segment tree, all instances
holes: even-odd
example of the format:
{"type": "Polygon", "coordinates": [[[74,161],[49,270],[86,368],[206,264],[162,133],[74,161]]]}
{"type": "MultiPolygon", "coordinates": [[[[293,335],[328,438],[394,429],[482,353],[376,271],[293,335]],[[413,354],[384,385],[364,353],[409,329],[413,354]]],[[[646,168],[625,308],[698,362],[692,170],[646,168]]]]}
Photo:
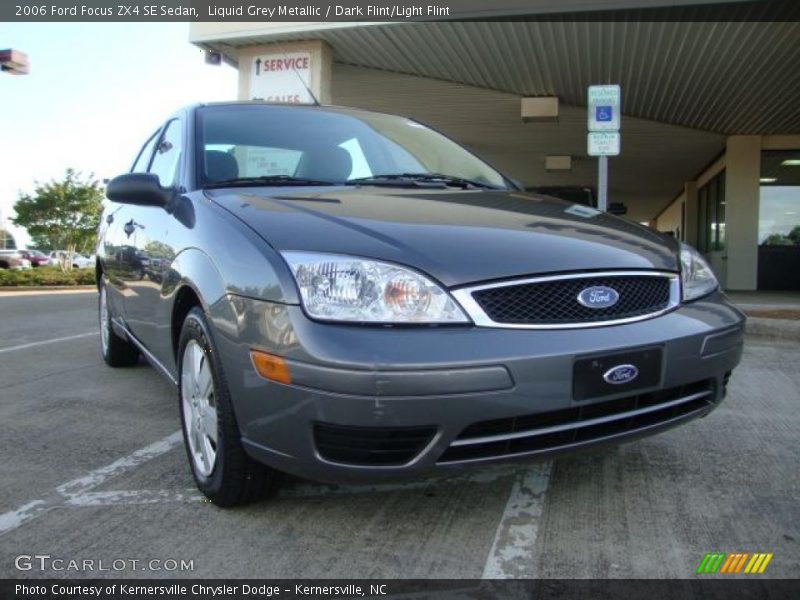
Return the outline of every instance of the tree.
{"type": "Polygon", "coordinates": [[[790,232],[787,237],[795,244],[800,244],[800,225],[796,225],[790,232]]]}
{"type": "MultiPolygon", "coordinates": [[[[99,222],[104,194],[102,187],[91,175],[84,180],[78,172],[68,168],[62,181],[53,180],[44,184],[36,183],[33,194],[21,194],[14,207],[17,216],[11,220],[16,225],[26,228],[38,248],[64,249],[70,252],[78,251],[85,252],[93,247],[99,222]]],[[[71,261],[65,261],[65,267],[71,267],[71,261]]]]}
{"type": "Polygon", "coordinates": [[[793,245],[792,240],[788,237],[782,234],[775,233],[768,236],[762,245],[769,246],[780,246],[793,245]]]}

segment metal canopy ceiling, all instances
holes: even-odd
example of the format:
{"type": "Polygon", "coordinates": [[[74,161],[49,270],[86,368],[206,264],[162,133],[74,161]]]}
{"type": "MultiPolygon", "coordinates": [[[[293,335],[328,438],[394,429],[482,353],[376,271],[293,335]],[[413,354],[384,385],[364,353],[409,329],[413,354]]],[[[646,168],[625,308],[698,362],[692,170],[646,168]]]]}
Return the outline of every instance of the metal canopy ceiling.
{"type": "MultiPolygon", "coordinates": [[[[593,21],[574,19],[527,21],[438,22],[378,24],[244,36],[224,39],[223,53],[236,54],[231,46],[287,40],[324,39],[332,46],[335,62],[455,82],[525,96],[556,95],[566,105],[585,106],[588,84],[619,83],[623,90],[623,114],[723,134],[800,133],[800,68],[800,22],[692,22],[693,17],[709,19],[709,7],[680,8],[680,22],[593,21]]],[[[740,18],[764,19],[767,15],[751,5],[742,5],[740,18]]]]}
{"type": "MultiPolygon", "coordinates": [[[[440,129],[497,166],[526,186],[569,186],[594,187],[596,183],[596,160],[586,156],[586,110],[562,105],[558,122],[523,123],[519,117],[520,103],[518,96],[477,87],[345,65],[334,65],[332,97],[334,103],[411,116],[440,129]],[[547,171],[544,164],[546,155],[567,155],[573,157],[570,171],[547,171]]],[[[630,218],[640,221],[652,219],[677,195],[686,181],[717,157],[725,148],[725,136],[626,116],[622,123],[622,155],[609,161],[609,196],[613,201],[627,203],[630,218]]]]}

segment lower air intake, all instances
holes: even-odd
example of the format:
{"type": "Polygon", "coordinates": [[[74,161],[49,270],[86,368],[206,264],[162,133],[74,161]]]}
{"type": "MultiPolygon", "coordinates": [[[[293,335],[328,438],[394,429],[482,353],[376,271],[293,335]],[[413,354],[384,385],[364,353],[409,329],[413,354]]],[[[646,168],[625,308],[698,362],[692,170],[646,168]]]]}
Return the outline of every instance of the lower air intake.
{"type": "Polygon", "coordinates": [[[364,427],[342,426],[317,422],[314,426],[314,438],[318,454],[326,460],[337,463],[361,466],[397,466],[409,463],[429,444],[436,432],[436,427],[431,426],[413,427],[364,427]]]}

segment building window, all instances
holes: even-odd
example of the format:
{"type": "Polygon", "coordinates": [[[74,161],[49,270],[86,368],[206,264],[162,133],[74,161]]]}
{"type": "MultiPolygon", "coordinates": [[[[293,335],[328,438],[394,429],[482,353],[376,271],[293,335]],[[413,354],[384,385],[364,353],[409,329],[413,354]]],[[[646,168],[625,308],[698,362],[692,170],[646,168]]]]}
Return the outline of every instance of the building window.
{"type": "Polygon", "coordinates": [[[762,151],[758,241],[759,245],[758,290],[800,290],[800,206],[800,151],[762,151]]]}
{"type": "Polygon", "coordinates": [[[723,170],[714,177],[708,183],[698,190],[698,249],[704,253],[724,250],[726,237],[725,230],[725,210],[726,206],[725,193],[725,171],[723,170]]]}

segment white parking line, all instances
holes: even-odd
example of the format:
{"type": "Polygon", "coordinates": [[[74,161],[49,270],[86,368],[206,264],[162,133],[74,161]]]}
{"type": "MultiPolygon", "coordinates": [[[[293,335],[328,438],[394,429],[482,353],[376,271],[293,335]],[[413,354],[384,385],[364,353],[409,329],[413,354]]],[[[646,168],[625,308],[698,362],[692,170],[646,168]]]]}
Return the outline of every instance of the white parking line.
{"type": "Polygon", "coordinates": [[[108,465],[95,470],[82,477],[72,480],[61,485],[47,498],[32,501],[12,511],[0,514],[0,536],[34,519],[50,509],[66,506],[77,497],[84,495],[92,488],[115,476],[139,466],[145,462],[166,453],[177,445],[182,439],[182,432],[178,431],[166,437],[108,465]]]}
{"type": "Polygon", "coordinates": [[[89,492],[70,497],[66,502],[65,506],[87,507],[161,504],[171,502],[185,503],[190,502],[202,502],[205,498],[197,489],[182,491],[171,490],[132,490],[89,492]]]}
{"type": "Polygon", "coordinates": [[[0,348],[0,354],[44,345],[83,338],[91,336],[98,335],[99,331],[93,331],[80,334],[35,342],[28,343],[5,348],[0,348]]]}
{"type": "Polygon", "coordinates": [[[108,465],[95,470],[83,477],[72,480],[59,486],[56,490],[60,495],[69,497],[82,494],[111,478],[136,467],[156,457],[166,453],[182,441],[182,432],[178,430],[172,434],[108,465]]]}
{"type": "Polygon", "coordinates": [[[482,579],[519,578],[534,579],[536,575],[536,566],[534,560],[534,553],[541,515],[551,470],[551,462],[534,464],[520,472],[519,476],[512,489],[494,539],[493,544],[485,564],[482,579]]]}
{"type": "MultiPolygon", "coordinates": [[[[277,491],[277,498],[310,498],[329,495],[342,495],[422,489],[439,484],[458,482],[486,484],[517,475],[483,569],[483,578],[532,578],[536,576],[534,553],[544,499],[550,475],[551,463],[539,463],[524,468],[508,465],[408,482],[370,485],[328,485],[302,482],[277,491]]],[[[170,435],[109,464],[59,486],[48,497],[30,502],[14,510],[0,515],[0,536],[29,522],[52,509],[144,505],[171,503],[195,503],[204,501],[203,495],[193,489],[181,490],[117,490],[94,492],[90,491],[111,478],[118,476],[170,451],[182,442],[181,430],[170,435]]]]}
{"type": "Polygon", "coordinates": [[[12,511],[7,512],[0,515],[0,535],[17,527],[35,518],[50,508],[50,506],[45,500],[35,500],[24,505],[12,511]]]}

